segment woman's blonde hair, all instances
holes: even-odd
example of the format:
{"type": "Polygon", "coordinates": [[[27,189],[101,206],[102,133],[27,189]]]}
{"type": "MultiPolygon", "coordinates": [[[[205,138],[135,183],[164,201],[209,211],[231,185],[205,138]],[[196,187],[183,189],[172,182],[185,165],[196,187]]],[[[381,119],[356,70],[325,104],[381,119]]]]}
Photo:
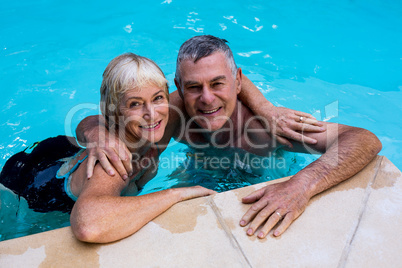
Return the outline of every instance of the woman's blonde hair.
{"type": "Polygon", "coordinates": [[[131,53],[125,53],[115,58],[109,63],[104,72],[102,84],[100,89],[101,99],[101,111],[109,125],[109,126],[118,125],[120,113],[120,108],[121,100],[128,89],[136,89],[140,92],[142,87],[146,86],[151,84],[164,89],[167,99],[169,95],[167,81],[162,71],[155,62],[147,58],[131,53]]]}

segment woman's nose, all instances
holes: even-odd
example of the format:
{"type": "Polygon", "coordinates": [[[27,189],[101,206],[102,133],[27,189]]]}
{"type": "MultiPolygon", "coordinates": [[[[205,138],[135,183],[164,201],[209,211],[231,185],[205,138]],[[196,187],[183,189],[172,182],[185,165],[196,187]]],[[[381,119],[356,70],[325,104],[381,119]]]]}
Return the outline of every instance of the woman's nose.
{"type": "Polygon", "coordinates": [[[145,104],[144,107],[143,112],[144,110],[143,118],[147,120],[155,118],[154,117],[155,113],[155,109],[154,105],[150,104],[145,104]]]}

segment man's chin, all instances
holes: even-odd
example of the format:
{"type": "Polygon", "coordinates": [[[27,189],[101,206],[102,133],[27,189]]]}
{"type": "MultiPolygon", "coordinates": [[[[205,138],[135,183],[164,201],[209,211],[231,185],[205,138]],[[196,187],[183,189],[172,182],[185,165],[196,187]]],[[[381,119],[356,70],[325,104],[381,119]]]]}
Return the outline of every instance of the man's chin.
{"type": "Polygon", "coordinates": [[[215,121],[210,121],[204,122],[206,121],[201,122],[197,122],[197,125],[201,128],[207,131],[212,132],[220,130],[224,125],[226,123],[221,121],[223,120],[217,120],[215,121]]]}

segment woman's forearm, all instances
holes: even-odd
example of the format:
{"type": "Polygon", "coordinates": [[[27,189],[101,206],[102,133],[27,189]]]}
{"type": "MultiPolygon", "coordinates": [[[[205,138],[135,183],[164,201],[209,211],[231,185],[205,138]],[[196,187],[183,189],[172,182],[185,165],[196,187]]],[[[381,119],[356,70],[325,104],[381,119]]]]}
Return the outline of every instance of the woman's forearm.
{"type": "Polygon", "coordinates": [[[198,186],[190,187],[170,189],[141,196],[129,196],[125,197],[105,195],[99,196],[95,195],[81,196],[77,201],[71,213],[71,226],[74,234],[81,241],[97,243],[105,243],[115,241],[126,237],[136,232],[146,224],[178,202],[193,198],[214,194],[214,191],[198,186]]]}
{"type": "Polygon", "coordinates": [[[268,101],[259,89],[244,75],[243,74],[242,79],[241,90],[238,96],[241,102],[243,103],[255,113],[255,114],[260,115],[260,110],[261,108],[265,109],[269,109],[275,107],[270,101],[268,101]]]}
{"type": "Polygon", "coordinates": [[[310,114],[282,107],[276,107],[269,101],[265,97],[257,87],[244,75],[242,75],[241,90],[238,97],[242,103],[246,105],[259,119],[268,132],[280,142],[278,143],[292,147],[291,140],[300,141],[311,144],[315,144],[317,141],[306,136],[302,133],[300,133],[301,130],[305,132],[324,132],[323,124],[319,122],[313,117],[310,114]]]}
{"type": "Polygon", "coordinates": [[[104,243],[115,241],[131,235],[137,231],[150,221],[165,211],[180,200],[180,193],[175,189],[171,189],[140,196],[123,197],[117,196],[91,196],[80,198],[77,201],[71,213],[71,225],[73,232],[79,240],[87,242],[104,243]]]}

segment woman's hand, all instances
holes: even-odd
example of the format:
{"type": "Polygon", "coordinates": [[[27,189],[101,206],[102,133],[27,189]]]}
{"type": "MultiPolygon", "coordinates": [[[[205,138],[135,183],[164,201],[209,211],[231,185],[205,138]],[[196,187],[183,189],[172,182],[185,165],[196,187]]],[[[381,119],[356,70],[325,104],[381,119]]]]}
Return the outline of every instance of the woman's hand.
{"type": "Polygon", "coordinates": [[[303,132],[322,132],[326,130],[323,123],[317,120],[310,114],[298,111],[283,107],[278,107],[272,106],[269,108],[260,110],[261,116],[267,121],[262,120],[265,126],[278,141],[282,144],[288,146],[292,149],[292,145],[288,139],[292,139],[292,140],[310,144],[316,144],[317,140],[303,135],[303,132]]]}
{"type": "Polygon", "coordinates": [[[181,201],[192,199],[194,198],[206,196],[215,194],[218,193],[214,191],[201,186],[192,186],[194,187],[189,187],[175,188],[175,190],[178,190],[180,194],[179,199],[181,201]]]}
{"type": "Polygon", "coordinates": [[[287,139],[291,139],[295,141],[304,142],[310,144],[317,144],[316,140],[303,135],[303,131],[312,132],[321,132],[325,131],[323,123],[318,121],[312,116],[310,114],[282,107],[278,107],[274,106],[248,78],[243,73],[241,83],[241,91],[238,95],[238,97],[246,106],[250,108],[255,115],[258,116],[261,122],[264,126],[272,135],[277,140],[282,144],[292,148],[292,143],[287,139]]]}

